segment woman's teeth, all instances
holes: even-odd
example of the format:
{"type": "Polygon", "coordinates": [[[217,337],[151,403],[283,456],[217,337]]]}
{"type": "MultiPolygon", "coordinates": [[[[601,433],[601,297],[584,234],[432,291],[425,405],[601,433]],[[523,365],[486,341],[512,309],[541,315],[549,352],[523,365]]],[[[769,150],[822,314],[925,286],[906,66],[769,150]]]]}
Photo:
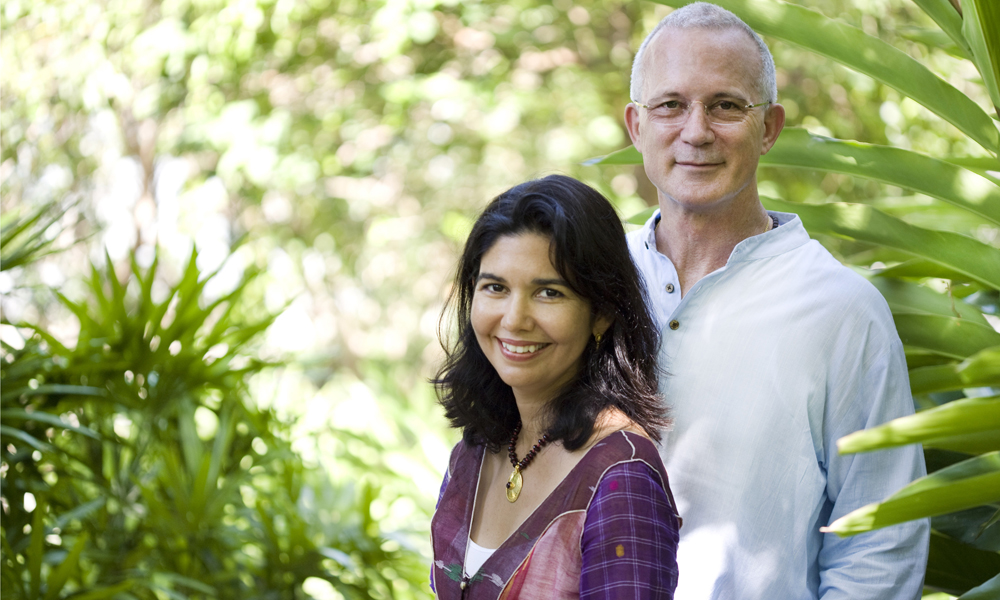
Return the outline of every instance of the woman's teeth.
{"type": "Polygon", "coordinates": [[[512,345],[501,341],[502,345],[507,351],[518,354],[533,353],[541,348],[546,344],[524,345],[512,345]]]}

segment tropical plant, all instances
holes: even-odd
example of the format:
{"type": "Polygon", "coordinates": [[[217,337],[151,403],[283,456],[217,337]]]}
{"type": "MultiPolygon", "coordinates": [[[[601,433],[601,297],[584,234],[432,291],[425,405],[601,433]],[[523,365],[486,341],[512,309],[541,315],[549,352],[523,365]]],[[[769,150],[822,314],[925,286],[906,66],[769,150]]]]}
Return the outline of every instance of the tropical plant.
{"type": "MultiPolygon", "coordinates": [[[[932,516],[933,532],[925,585],[966,599],[996,597],[1000,587],[1000,421],[1000,306],[1000,256],[996,234],[1000,221],[1000,148],[995,109],[1000,106],[1000,4],[990,0],[914,0],[939,27],[909,27],[907,38],[943,46],[960,61],[974,66],[994,110],[988,110],[909,54],[859,28],[808,8],[776,0],[711,0],[739,15],[762,35],[818,54],[871,78],[954,126],[968,142],[958,147],[979,149],[965,156],[934,156],[905,147],[837,139],[800,128],[787,128],[760,164],[764,169],[792,167],[867,179],[884,184],[878,197],[865,187],[848,196],[856,202],[798,201],[764,196],[761,200],[768,209],[798,213],[807,229],[846,263],[866,274],[887,299],[906,352],[917,414],[842,438],[837,445],[842,453],[873,451],[914,442],[924,444],[929,473],[880,503],[861,508],[831,523],[830,530],[842,535],[854,535],[909,520],[932,516]]],[[[643,158],[632,147],[593,161],[602,164],[639,164],[643,158]]],[[[691,0],[656,0],[673,8],[688,4],[691,0]]],[[[632,220],[641,223],[650,215],[648,210],[632,220]]]]}
{"type": "MultiPolygon", "coordinates": [[[[73,342],[58,339],[35,323],[8,323],[0,361],[0,461],[3,519],[0,573],[5,597],[54,599],[70,597],[105,598],[296,598],[310,577],[349,598],[412,597],[415,591],[400,590],[397,579],[418,580],[425,568],[417,554],[383,532],[368,509],[379,488],[364,479],[355,486],[336,486],[292,450],[288,426],[270,410],[260,408],[248,397],[246,379],[269,365],[254,357],[255,340],[274,318],[256,313],[242,298],[256,274],[248,271],[228,293],[207,290],[217,272],[201,273],[193,250],[181,277],[168,287],[156,259],[142,267],[133,256],[131,268],[120,276],[110,259],[89,274],[87,299],[78,302],[52,291],[80,323],[73,342]]],[[[47,249],[35,240],[49,224],[50,217],[33,215],[4,228],[3,246],[24,266],[47,249]]]]}

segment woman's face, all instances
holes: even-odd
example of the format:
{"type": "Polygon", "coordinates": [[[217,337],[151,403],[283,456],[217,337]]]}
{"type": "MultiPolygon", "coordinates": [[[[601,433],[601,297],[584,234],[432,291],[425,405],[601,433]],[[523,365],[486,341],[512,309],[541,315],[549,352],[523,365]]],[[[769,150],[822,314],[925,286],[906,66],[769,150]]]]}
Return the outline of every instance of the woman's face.
{"type": "Polygon", "coordinates": [[[550,261],[550,238],[536,233],[501,236],[482,258],[472,300],[471,322],[481,348],[504,382],[511,386],[518,400],[548,402],[574,377],[579,369],[583,352],[591,336],[606,329],[608,324],[603,318],[592,318],[590,302],[574,293],[550,261]]]}

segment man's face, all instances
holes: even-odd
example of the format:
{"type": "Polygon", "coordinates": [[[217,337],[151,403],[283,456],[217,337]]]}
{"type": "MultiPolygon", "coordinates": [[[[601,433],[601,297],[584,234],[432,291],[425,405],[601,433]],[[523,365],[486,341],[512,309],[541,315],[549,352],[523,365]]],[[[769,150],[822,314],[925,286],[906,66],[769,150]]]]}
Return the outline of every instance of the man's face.
{"type": "Polygon", "coordinates": [[[712,212],[740,200],[757,202],[755,171],[760,157],[770,149],[783,125],[784,113],[780,104],[750,109],[745,121],[722,125],[711,123],[703,108],[721,101],[755,104],[765,101],[758,89],[761,60],[755,43],[740,30],[666,29],[659,32],[646,49],[643,97],[633,99],[652,108],[674,99],[692,108],[681,123],[667,123],[652,111],[630,104],[626,110],[626,122],[634,145],[643,155],[645,171],[660,193],[660,200],[677,203],[687,211],[712,212]]]}

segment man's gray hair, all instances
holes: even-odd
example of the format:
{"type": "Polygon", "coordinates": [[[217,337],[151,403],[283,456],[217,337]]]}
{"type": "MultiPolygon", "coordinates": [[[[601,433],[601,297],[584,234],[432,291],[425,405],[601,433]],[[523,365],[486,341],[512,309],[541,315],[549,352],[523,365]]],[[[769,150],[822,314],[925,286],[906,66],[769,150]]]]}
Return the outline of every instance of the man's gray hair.
{"type": "Polygon", "coordinates": [[[683,30],[702,28],[715,30],[738,29],[748,34],[758,47],[762,67],[757,91],[765,98],[751,100],[752,102],[777,101],[777,91],[775,65],[771,54],[765,42],[743,21],[733,13],[716,5],[704,2],[696,2],[678,9],[663,18],[644,40],[634,58],[631,76],[630,93],[632,101],[645,102],[646,98],[641,98],[644,81],[644,63],[646,50],[650,42],[661,30],[669,28],[683,30]]]}

